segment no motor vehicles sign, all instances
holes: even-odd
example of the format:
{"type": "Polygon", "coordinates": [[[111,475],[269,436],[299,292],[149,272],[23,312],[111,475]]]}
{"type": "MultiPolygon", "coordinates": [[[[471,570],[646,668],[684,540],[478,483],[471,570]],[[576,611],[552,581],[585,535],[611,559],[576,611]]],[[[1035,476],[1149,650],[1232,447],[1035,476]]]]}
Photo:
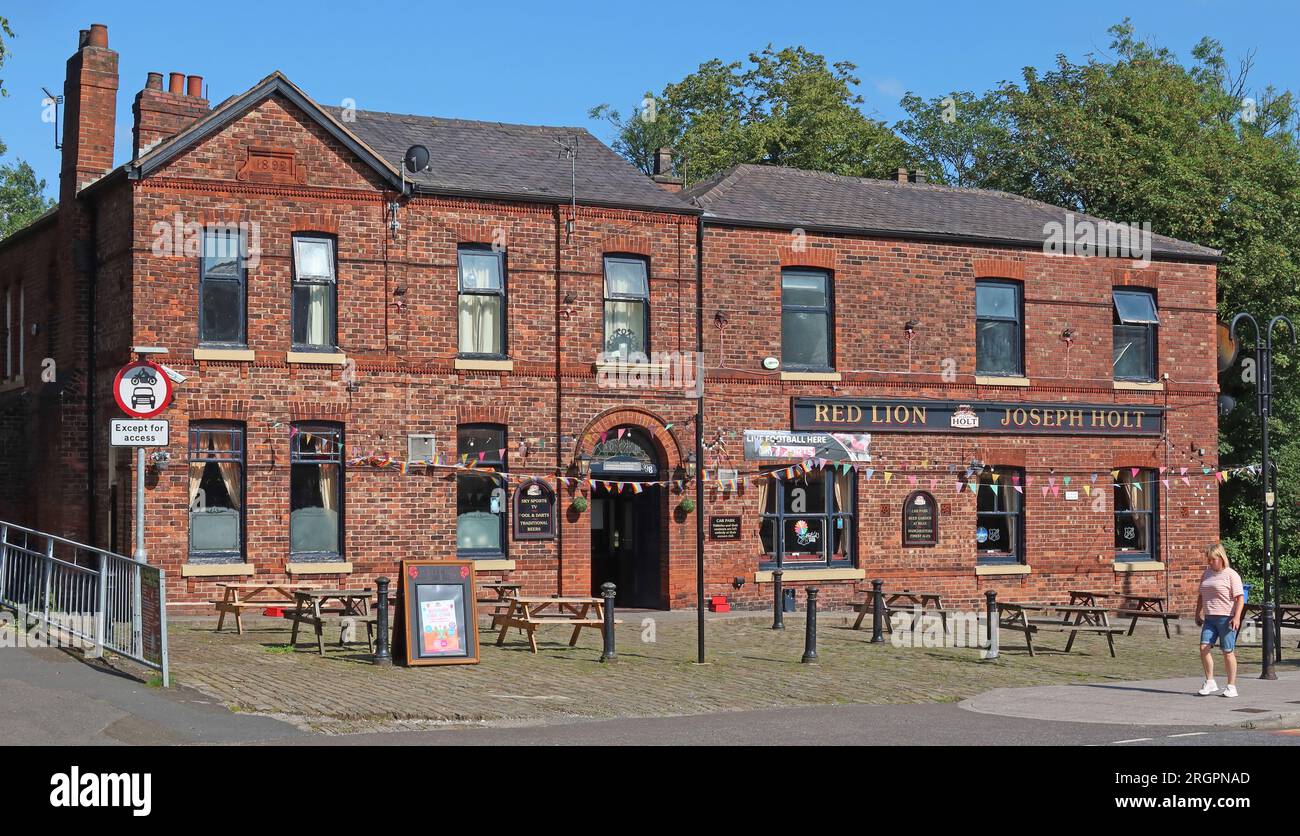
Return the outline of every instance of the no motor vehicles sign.
{"type": "Polygon", "coordinates": [[[128,364],[119,371],[114,382],[114,397],[119,407],[130,417],[140,419],[152,418],[166,409],[172,397],[172,384],[165,371],[158,365],[147,360],[139,360],[128,364]]]}

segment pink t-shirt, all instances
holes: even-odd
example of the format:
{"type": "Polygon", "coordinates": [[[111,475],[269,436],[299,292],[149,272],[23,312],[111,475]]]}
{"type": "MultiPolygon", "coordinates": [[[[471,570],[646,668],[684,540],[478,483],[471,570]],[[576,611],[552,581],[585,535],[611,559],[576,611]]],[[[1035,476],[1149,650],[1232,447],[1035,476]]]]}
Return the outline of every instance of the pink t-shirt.
{"type": "Polygon", "coordinates": [[[1228,568],[1222,571],[1215,572],[1207,568],[1203,573],[1199,589],[1200,598],[1206,615],[1217,616],[1225,616],[1232,615],[1235,604],[1235,597],[1244,595],[1241,577],[1235,570],[1228,568]]]}

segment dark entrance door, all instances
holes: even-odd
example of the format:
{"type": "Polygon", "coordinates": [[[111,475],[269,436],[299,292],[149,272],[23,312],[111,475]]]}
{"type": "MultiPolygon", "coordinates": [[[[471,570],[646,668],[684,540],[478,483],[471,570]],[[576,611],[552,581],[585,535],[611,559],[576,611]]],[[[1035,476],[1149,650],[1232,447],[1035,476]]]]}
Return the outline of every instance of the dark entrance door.
{"type": "Polygon", "coordinates": [[[629,487],[618,492],[602,487],[594,487],[592,495],[592,595],[599,595],[604,582],[614,582],[617,588],[616,606],[654,609],[661,606],[660,534],[662,495],[660,486],[647,485],[640,494],[633,493],[629,487]]]}
{"type": "Polygon", "coordinates": [[[613,582],[617,587],[616,605],[624,607],[657,608],[663,605],[661,577],[660,530],[665,496],[661,487],[652,483],[658,480],[661,463],[651,440],[641,428],[627,427],[608,432],[593,449],[590,473],[593,480],[591,523],[592,551],[592,595],[599,595],[602,583],[613,582]],[[635,483],[641,492],[632,490],[635,483]]]}

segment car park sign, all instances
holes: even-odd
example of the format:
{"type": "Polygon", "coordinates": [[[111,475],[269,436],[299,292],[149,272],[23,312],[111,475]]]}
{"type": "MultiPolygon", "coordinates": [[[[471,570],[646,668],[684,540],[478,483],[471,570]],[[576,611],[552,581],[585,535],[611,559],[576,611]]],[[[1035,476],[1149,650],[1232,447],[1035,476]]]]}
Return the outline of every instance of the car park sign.
{"type": "Polygon", "coordinates": [[[118,372],[114,382],[114,398],[124,413],[132,418],[145,419],[153,417],[164,411],[170,403],[173,393],[171,381],[163,369],[155,363],[145,360],[137,360],[125,366],[118,372]]]}

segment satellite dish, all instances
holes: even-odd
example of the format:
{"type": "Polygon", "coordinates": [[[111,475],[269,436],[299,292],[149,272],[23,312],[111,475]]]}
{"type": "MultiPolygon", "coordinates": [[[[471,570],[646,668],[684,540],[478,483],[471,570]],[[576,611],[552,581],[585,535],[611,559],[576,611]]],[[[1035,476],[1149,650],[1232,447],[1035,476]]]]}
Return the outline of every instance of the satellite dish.
{"type": "Polygon", "coordinates": [[[429,150],[425,146],[416,144],[407,149],[404,159],[404,165],[407,171],[413,174],[428,170],[431,157],[429,150]]]}

